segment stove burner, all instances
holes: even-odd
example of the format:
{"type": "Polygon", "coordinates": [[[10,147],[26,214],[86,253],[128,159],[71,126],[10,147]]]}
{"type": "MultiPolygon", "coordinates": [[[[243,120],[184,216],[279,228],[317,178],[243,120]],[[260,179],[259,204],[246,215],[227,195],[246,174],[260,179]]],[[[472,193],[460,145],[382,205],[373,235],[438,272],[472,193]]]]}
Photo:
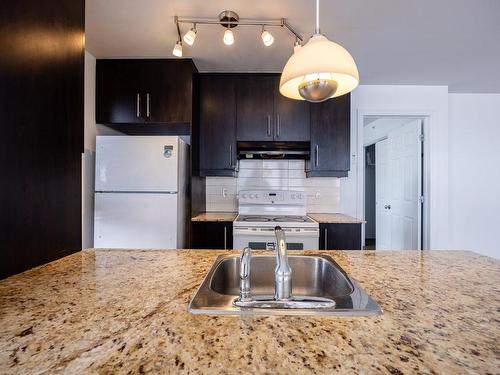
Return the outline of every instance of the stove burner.
{"type": "Polygon", "coordinates": [[[246,216],[242,218],[242,221],[249,222],[267,222],[271,221],[271,219],[267,217],[259,216],[246,216]]]}
{"type": "Polygon", "coordinates": [[[273,221],[278,222],[304,222],[308,221],[306,219],[302,217],[290,216],[284,216],[280,217],[277,217],[273,218],[273,221]]]}

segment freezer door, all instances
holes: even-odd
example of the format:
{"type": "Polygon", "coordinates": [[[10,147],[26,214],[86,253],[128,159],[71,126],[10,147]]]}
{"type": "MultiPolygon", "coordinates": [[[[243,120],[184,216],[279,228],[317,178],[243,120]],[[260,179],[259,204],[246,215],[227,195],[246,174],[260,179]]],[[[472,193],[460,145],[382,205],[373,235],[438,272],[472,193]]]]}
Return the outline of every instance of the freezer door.
{"type": "Polygon", "coordinates": [[[137,193],[95,193],[94,248],[136,248],[155,249],[178,248],[177,213],[177,194],[137,193]]]}
{"type": "Polygon", "coordinates": [[[97,136],[96,141],[96,165],[95,190],[111,192],[116,191],[143,192],[178,192],[178,162],[179,138],[170,136],[97,136]]]}

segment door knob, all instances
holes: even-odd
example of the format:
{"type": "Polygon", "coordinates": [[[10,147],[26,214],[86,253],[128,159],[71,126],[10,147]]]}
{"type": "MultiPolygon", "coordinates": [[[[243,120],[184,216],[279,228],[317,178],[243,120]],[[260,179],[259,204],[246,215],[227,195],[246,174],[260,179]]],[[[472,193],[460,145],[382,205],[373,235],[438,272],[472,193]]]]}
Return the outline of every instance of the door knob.
{"type": "Polygon", "coordinates": [[[390,210],[391,209],[391,205],[385,205],[384,207],[385,209],[389,209],[390,210]]]}

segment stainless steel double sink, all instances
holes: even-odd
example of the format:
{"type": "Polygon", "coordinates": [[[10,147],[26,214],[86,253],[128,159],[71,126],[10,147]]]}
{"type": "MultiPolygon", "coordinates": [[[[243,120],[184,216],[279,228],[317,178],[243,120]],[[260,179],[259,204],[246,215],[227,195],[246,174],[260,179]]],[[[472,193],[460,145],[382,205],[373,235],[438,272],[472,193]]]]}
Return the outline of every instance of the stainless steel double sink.
{"type": "MultiPolygon", "coordinates": [[[[189,305],[189,312],[194,314],[231,315],[276,315],[351,316],[370,316],[382,314],[381,308],[329,255],[290,255],[288,259],[292,272],[292,295],[312,300],[316,299],[320,300],[327,299],[335,302],[333,307],[310,308],[306,309],[246,307],[239,307],[234,304],[240,293],[240,257],[236,255],[223,255],[218,257],[199,288],[189,305]]],[[[251,272],[250,282],[252,296],[257,300],[272,300],[275,289],[275,274],[276,260],[274,255],[258,255],[251,258],[251,272]]]]}

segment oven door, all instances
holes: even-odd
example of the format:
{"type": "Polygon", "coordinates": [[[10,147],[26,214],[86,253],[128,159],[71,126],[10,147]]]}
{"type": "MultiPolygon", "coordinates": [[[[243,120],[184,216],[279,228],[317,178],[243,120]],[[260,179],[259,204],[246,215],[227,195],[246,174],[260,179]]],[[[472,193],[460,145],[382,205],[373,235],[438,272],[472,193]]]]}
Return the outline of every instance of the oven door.
{"type": "MultiPolygon", "coordinates": [[[[274,250],[276,246],[276,239],[273,228],[267,227],[255,227],[235,226],[233,229],[233,249],[242,249],[245,247],[249,247],[254,250],[274,250]]],[[[319,250],[319,228],[284,228],[288,250],[319,250]]]]}

